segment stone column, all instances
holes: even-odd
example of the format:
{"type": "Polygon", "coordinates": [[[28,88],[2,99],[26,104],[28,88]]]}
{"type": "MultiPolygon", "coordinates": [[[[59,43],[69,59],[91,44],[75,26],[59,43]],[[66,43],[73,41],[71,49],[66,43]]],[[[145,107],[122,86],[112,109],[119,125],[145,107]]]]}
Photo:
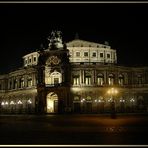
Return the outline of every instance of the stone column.
{"type": "Polygon", "coordinates": [[[81,69],[80,72],[80,84],[81,86],[83,82],[82,77],[83,73],[81,69]]]}
{"type": "Polygon", "coordinates": [[[35,86],[35,73],[33,73],[32,76],[32,86],[35,86]]]}
{"type": "Polygon", "coordinates": [[[7,84],[8,87],[8,91],[10,88],[10,78],[8,78],[8,86],[7,84]]]}
{"type": "Polygon", "coordinates": [[[81,85],[81,70],[79,70],[79,76],[78,81],[78,85],[81,85]]]}
{"type": "Polygon", "coordinates": [[[12,84],[11,89],[14,89],[14,77],[12,77],[12,84]]]}
{"type": "Polygon", "coordinates": [[[24,75],[24,87],[27,87],[27,75],[24,75]]]}
{"type": "Polygon", "coordinates": [[[29,57],[27,57],[28,61],[27,59],[27,65],[30,64],[29,57]]]}
{"type": "Polygon", "coordinates": [[[96,70],[94,68],[94,85],[96,85],[96,78],[97,80],[96,70]]]}
{"type": "Polygon", "coordinates": [[[95,74],[93,68],[91,73],[92,73],[91,81],[91,85],[94,85],[95,81],[95,75],[94,77],[95,74]]]}
{"type": "Polygon", "coordinates": [[[82,70],[82,82],[84,85],[85,81],[85,72],[86,71],[82,70]]]}
{"type": "Polygon", "coordinates": [[[104,49],[104,63],[106,63],[106,51],[104,49]]]}
{"type": "Polygon", "coordinates": [[[105,71],[103,72],[104,78],[104,85],[108,84],[107,83],[106,78],[107,80],[106,76],[107,78],[107,72],[105,71]]]}
{"type": "Polygon", "coordinates": [[[34,60],[33,62],[33,56],[32,54],[31,60],[32,66],[33,64],[34,60]]]}
{"type": "Polygon", "coordinates": [[[17,77],[17,89],[20,88],[20,77],[21,76],[17,77]]]}

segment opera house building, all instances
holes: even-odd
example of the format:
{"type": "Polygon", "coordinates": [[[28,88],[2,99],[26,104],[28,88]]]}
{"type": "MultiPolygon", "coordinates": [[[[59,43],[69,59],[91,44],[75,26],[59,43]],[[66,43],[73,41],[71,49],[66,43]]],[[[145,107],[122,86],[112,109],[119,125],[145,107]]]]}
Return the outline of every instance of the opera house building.
{"type": "Polygon", "coordinates": [[[117,56],[116,49],[112,49],[108,43],[102,44],[76,39],[73,40],[67,43],[63,43],[61,33],[60,31],[53,31],[48,39],[48,48],[41,48],[38,50],[23,56],[23,66],[6,74],[0,75],[0,114],[27,114],[68,113],[81,113],[98,114],[109,113],[111,109],[111,103],[114,102],[116,111],[118,113],[145,112],[148,112],[148,67],[135,67],[121,66],[117,64],[117,56]]]}

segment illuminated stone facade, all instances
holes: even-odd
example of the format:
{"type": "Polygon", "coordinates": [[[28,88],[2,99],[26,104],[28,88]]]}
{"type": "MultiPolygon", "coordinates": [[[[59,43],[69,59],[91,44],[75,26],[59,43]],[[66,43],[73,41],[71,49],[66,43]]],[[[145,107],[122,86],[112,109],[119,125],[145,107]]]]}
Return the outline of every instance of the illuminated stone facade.
{"type": "Polygon", "coordinates": [[[114,97],[116,112],[148,112],[148,67],[126,67],[117,65],[117,57],[116,50],[111,48],[108,43],[100,44],[77,39],[74,40],[65,44],[62,44],[62,39],[61,32],[56,31],[51,33],[51,36],[48,38],[49,42],[47,49],[42,48],[37,52],[33,52],[23,57],[24,63],[23,67],[4,75],[0,75],[0,113],[108,113],[111,109],[111,103],[114,97]],[[107,93],[110,88],[115,88],[118,92],[116,95],[107,93]]]}

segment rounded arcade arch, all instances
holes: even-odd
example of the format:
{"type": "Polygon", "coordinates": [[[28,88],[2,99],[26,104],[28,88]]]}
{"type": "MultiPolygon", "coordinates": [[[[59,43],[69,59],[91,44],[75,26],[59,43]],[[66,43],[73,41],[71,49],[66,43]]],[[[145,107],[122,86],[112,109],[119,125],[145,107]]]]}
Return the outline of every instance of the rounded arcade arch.
{"type": "Polygon", "coordinates": [[[46,99],[47,103],[47,113],[57,113],[58,111],[58,95],[56,93],[52,92],[51,92],[47,95],[46,99]]]}

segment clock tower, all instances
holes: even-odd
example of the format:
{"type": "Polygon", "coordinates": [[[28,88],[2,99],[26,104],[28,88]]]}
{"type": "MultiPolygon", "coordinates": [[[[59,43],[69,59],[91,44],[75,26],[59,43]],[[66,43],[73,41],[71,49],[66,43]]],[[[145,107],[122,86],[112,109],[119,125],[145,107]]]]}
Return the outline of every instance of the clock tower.
{"type": "Polygon", "coordinates": [[[50,36],[47,38],[49,42],[48,44],[48,48],[40,50],[39,55],[40,53],[38,64],[38,89],[38,98],[36,102],[37,108],[37,112],[40,113],[64,113],[70,105],[69,106],[70,98],[70,86],[69,88],[70,82],[70,70],[69,55],[69,51],[63,43],[62,40],[62,33],[59,31],[52,31],[50,36]]]}

